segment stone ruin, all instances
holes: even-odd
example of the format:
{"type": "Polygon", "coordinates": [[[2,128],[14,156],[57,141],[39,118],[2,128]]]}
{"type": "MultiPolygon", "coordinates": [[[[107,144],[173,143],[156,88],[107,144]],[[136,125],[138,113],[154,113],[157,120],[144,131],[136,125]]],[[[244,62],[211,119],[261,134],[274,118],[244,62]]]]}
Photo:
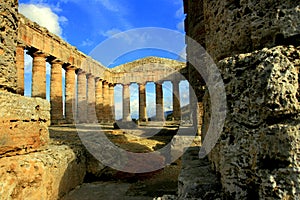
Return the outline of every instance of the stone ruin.
{"type": "MultiPolygon", "coordinates": [[[[219,68],[225,85],[227,102],[227,115],[222,133],[216,145],[205,159],[198,160],[198,151],[188,150],[183,159],[183,166],[179,181],[178,197],[172,198],[188,199],[300,199],[300,166],[299,83],[300,49],[299,37],[300,23],[300,7],[297,1],[230,0],[198,1],[184,0],[184,6],[187,17],[185,23],[186,34],[205,48],[219,68]]],[[[114,121],[112,109],[113,86],[117,83],[128,83],[133,81],[144,84],[141,79],[137,79],[127,71],[134,63],[111,70],[83,54],[73,47],[19,14],[17,0],[10,0],[0,3],[1,18],[0,69],[0,108],[1,112],[0,141],[0,199],[58,199],[83,182],[86,171],[86,158],[82,149],[61,145],[49,144],[48,126],[52,123],[57,124],[80,122],[92,124],[94,119],[89,119],[86,110],[93,112],[106,124],[114,121]],[[32,98],[24,97],[24,49],[33,57],[32,98]],[[51,102],[45,100],[46,89],[45,84],[45,61],[51,63],[51,102]],[[66,99],[65,103],[66,115],[62,115],[61,67],[66,70],[66,99]],[[77,111],[73,109],[76,74],[78,87],[77,111]],[[92,94],[86,91],[87,86],[95,89],[96,93],[92,94]],[[131,77],[136,80],[123,80],[123,77],[131,77]],[[100,111],[105,113],[101,119],[100,111]]],[[[173,65],[175,70],[180,70],[189,81],[198,98],[193,104],[199,108],[193,116],[199,124],[203,140],[205,139],[211,113],[210,97],[203,79],[191,63],[185,68],[185,64],[164,60],[167,65],[173,65]]],[[[187,59],[194,57],[197,52],[187,41],[187,59]]],[[[153,77],[150,70],[148,77],[149,81],[159,81],[153,77]]],[[[150,63],[157,58],[149,58],[141,62],[150,63]]],[[[129,111],[125,109],[123,115],[124,119],[128,118],[129,111]]],[[[144,102],[140,101],[140,111],[144,111],[144,102]]],[[[148,118],[140,112],[143,122],[148,118]]],[[[140,87],[140,95],[144,94],[144,87],[140,87]]],[[[135,73],[143,73],[142,70],[136,69],[135,73]]],[[[169,71],[164,77],[173,75],[169,71]]],[[[170,79],[180,81],[176,76],[170,79]]]]}
{"type": "MultiPolygon", "coordinates": [[[[219,68],[225,86],[227,101],[227,115],[222,133],[216,145],[207,157],[209,161],[205,164],[201,161],[192,168],[183,169],[181,180],[180,197],[190,197],[206,199],[300,199],[300,133],[299,108],[300,91],[299,86],[300,46],[300,12],[299,1],[267,0],[212,0],[206,0],[196,1],[184,0],[184,7],[186,15],[185,28],[187,36],[195,40],[205,48],[219,68]],[[212,175],[207,175],[209,171],[212,175]]],[[[204,105],[202,136],[205,140],[211,112],[209,95],[205,88],[205,84],[195,70],[194,66],[189,64],[190,83],[197,92],[199,104],[204,105]]],[[[187,57],[195,57],[195,51],[188,41],[187,57]]],[[[186,154],[186,165],[193,163],[186,154]]]]}

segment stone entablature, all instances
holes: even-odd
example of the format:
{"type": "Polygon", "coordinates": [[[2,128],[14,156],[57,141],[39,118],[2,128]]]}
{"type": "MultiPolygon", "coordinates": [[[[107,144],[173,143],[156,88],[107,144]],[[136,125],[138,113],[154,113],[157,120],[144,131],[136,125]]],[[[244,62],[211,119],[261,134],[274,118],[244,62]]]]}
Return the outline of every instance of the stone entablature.
{"type": "Polygon", "coordinates": [[[69,65],[73,66],[77,69],[81,68],[86,72],[98,77],[102,77],[104,79],[109,79],[109,73],[105,73],[105,71],[110,72],[110,69],[106,68],[102,64],[81,52],[75,47],[69,44],[56,35],[49,32],[46,28],[42,27],[36,23],[31,21],[19,13],[19,21],[18,42],[28,49],[32,51],[36,51],[38,50],[44,53],[48,57],[54,57],[62,61],[65,65],[69,65]],[[107,77],[104,76],[107,75],[107,77]]]}
{"type": "Polygon", "coordinates": [[[113,82],[116,83],[126,84],[135,83],[139,83],[165,81],[186,80],[179,72],[186,67],[186,63],[173,60],[165,58],[151,57],[147,57],[142,59],[141,59],[121,65],[116,67],[112,69],[113,75],[113,82]]]}

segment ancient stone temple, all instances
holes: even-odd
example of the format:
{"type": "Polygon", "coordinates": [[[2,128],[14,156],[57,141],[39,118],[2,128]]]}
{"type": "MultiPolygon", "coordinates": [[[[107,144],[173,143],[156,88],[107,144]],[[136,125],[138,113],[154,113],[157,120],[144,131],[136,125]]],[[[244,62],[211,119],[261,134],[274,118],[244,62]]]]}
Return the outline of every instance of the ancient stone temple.
{"type": "MultiPolygon", "coordinates": [[[[47,30],[18,13],[18,0],[6,0],[0,3],[0,172],[0,199],[59,199],[82,183],[89,168],[87,150],[77,145],[57,144],[50,140],[48,128],[51,125],[74,124],[111,124],[115,122],[114,101],[114,85],[122,85],[123,108],[122,123],[131,121],[130,98],[130,84],[138,84],[139,114],[138,124],[147,125],[149,119],[146,106],[146,83],[151,82],[155,84],[156,114],[155,120],[164,123],[164,105],[162,84],[166,81],[172,81],[173,114],[172,119],[177,126],[182,120],[179,85],[181,81],[187,79],[196,96],[190,98],[191,116],[193,124],[199,126],[195,132],[201,133],[202,141],[210,137],[208,132],[214,105],[203,75],[210,70],[199,73],[196,66],[191,62],[185,63],[162,58],[150,57],[135,61],[110,69],[86,55],[47,30]],[[24,52],[33,58],[31,97],[24,97],[24,52]],[[46,63],[51,64],[50,103],[46,99],[46,63]],[[63,86],[66,93],[63,98],[63,86]]],[[[231,1],[227,0],[184,0],[184,9],[186,14],[185,27],[187,38],[187,60],[198,61],[205,66],[206,62],[192,44],[192,40],[204,47],[218,68],[225,88],[226,108],[218,110],[227,114],[221,134],[214,147],[204,159],[198,159],[199,147],[188,149],[182,160],[182,169],[178,181],[178,197],[165,197],[177,199],[300,199],[300,140],[299,105],[300,91],[299,86],[300,46],[300,9],[298,1],[268,0],[231,1]]]]}

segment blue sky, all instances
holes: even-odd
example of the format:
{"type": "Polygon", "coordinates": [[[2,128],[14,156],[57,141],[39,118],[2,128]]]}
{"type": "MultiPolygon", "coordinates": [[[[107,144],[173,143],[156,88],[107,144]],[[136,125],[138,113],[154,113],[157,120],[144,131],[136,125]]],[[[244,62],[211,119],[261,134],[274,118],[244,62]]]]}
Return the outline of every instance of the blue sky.
{"type": "MultiPolygon", "coordinates": [[[[133,29],[147,27],[156,27],[169,29],[184,34],[183,23],[185,17],[183,13],[183,0],[87,0],[19,0],[19,11],[27,17],[45,27],[50,31],[58,35],[84,53],[90,55],[92,51],[104,41],[116,34],[133,29]]],[[[106,66],[111,67],[139,58],[147,56],[157,56],[177,59],[178,55],[169,52],[153,49],[145,50],[127,54],[113,61],[113,63],[106,63],[104,58],[97,59],[106,66]]],[[[26,55],[25,78],[25,95],[30,96],[31,58],[26,55]]],[[[147,88],[147,100],[148,115],[153,115],[154,95],[154,86],[148,83],[147,88]]],[[[120,119],[121,107],[122,102],[120,96],[122,88],[116,86],[115,93],[116,113],[120,119]]],[[[166,96],[165,110],[172,110],[171,92],[168,92],[172,87],[166,83],[164,89],[166,96]]],[[[134,102],[138,102],[135,94],[132,99],[133,113],[137,112],[134,102]]],[[[182,92],[182,103],[187,105],[188,101],[186,93],[182,92]]],[[[182,91],[187,91],[188,83],[181,84],[182,91]]],[[[184,40],[173,41],[180,46],[184,46],[184,40]]],[[[47,73],[50,74],[50,66],[47,66],[47,73]]],[[[47,91],[48,93],[47,97],[49,100],[49,83],[47,91]]],[[[131,91],[137,90],[132,87],[131,91]]],[[[49,74],[47,77],[49,82],[49,74]]],[[[137,117],[135,113],[133,117],[137,117]]],[[[179,54],[183,52],[176,52],[179,54]]]]}
{"type": "Polygon", "coordinates": [[[86,54],[88,54],[101,42],[114,34],[131,29],[145,27],[158,27],[172,29],[183,33],[183,23],[184,17],[182,0],[96,0],[18,0],[21,8],[20,11],[27,14],[27,16],[33,20],[42,22],[44,26],[50,26],[51,31],[59,35],[68,42],[73,45],[86,54]],[[40,14],[34,6],[42,10],[40,14]]]}

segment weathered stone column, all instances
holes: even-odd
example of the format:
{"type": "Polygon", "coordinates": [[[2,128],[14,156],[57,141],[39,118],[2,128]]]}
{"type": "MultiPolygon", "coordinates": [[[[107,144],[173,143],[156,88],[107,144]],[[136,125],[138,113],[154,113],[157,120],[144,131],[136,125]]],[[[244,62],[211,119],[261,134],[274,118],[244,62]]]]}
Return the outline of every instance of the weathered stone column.
{"type": "Polygon", "coordinates": [[[147,120],[146,103],[146,93],[145,86],[146,84],[144,83],[140,83],[139,86],[139,121],[141,121],[142,123],[142,121],[146,122],[147,120]]]}
{"type": "Polygon", "coordinates": [[[103,83],[101,79],[99,78],[97,78],[96,81],[96,115],[99,123],[100,121],[100,124],[103,120],[104,115],[103,110],[103,83]]]}
{"type": "Polygon", "coordinates": [[[123,84],[123,121],[131,121],[130,108],[130,95],[129,84],[125,84],[124,86],[123,84]]]}
{"type": "Polygon", "coordinates": [[[24,95],[24,52],[25,46],[21,44],[18,44],[17,48],[16,46],[16,58],[17,76],[17,93],[21,95],[24,95]]]}
{"type": "Polygon", "coordinates": [[[110,104],[109,91],[109,87],[108,82],[104,81],[103,84],[103,118],[102,116],[103,122],[107,122],[109,121],[110,113],[111,112],[110,109],[110,104]]]}
{"type": "Polygon", "coordinates": [[[75,79],[76,77],[75,68],[70,66],[66,68],[65,79],[65,118],[67,123],[73,124],[74,122],[74,113],[76,113],[76,104],[75,100],[76,96],[76,92],[75,89],[76,89],[75,84],[75,79]]]}
{"type": "Polygon", "coordinates": [[[114,97],[114,86],[116,85],[112,84],[109,84],[109,98],[110,96],[109,101],[110,99],[109,106],[109,121],[111,122],[115,121],[115,112],[114,97]]]}
{"type": "Polygon", "coordinates": [[[87,121],[87,96],[86,98],[87,86],[86,74],[83,70],[79,69],[77,74],[78,82],[78,102],[77,117],[77,121],[80,123],[86,123],[87,121]]]}
{"type": "Polygon", "coordinates": [[[51,74],[50,93],[50,97],[51,111],[50,109],[51,117],[51,123],[54,124],[59,124],[59,120],[60,122],[63,118],[63,110],[62,91],[62,64],[64,63],[59,60],[55,59],[56,60],[51,61],[51,74]]]}
{"type": "Polygon", "coordinates": [[[45,54],[40,51],[36,51],[38,52],[33,53],[33,58],[32,77],[32,92],[31,96],[34,97],[39,97],[45,99],[46,99],[46,54],[45,54]]]}
{"type": "Polygon", "coordinates": [[[164,112],[163,95],[163,91],[162,82],[160,83],[155,83],[156,87],[156,120],[159,121],[164,121],[165,117],[164,119],[164,112]]]}
{"type": "Polygon", "coordinates": [[[88,88],[87,86],[88,95],[87,99],[88,105],[88,113],[87,118],[89,123],[95,123],[96,121],[96,105],[95,101],[96,97],[95,98],[96,93],[95,86],[95,78],[92,74],[88,74],[87,76],[88,88]]]}
{"type": "Polygon", "coordinates": [[[175,80],[172,80],[173,88],[173,117],[175,121],[177,121],[181,119],[181,115],[180,98],[179,85],[179,81],[175,80]]]}

